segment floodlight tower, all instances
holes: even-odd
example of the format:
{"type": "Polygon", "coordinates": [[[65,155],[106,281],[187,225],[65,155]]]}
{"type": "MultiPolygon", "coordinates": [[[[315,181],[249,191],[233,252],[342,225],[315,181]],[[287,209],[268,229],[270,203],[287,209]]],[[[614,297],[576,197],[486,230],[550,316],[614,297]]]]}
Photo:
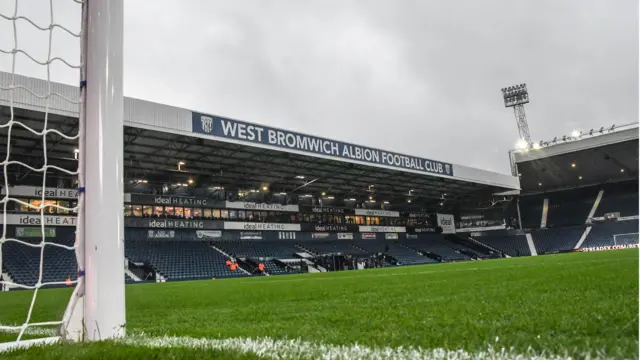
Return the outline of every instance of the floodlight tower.
{"type": "Polygon", "coordinates": [[[519,84],[521,85],[511,86],[501,90],[503,95],[505,107],[513,107],[519,133],[520,139],[526,141],[527,145],[531,145],[531,139],[525,111],[524,104],[530,103],[526,84],[519,84]]]}

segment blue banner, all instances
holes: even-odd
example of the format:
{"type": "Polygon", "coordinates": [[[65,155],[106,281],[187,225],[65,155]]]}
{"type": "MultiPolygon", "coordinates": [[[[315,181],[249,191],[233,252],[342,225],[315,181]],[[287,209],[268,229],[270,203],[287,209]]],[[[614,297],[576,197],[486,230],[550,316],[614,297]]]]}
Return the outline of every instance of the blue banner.
{"type": "Polygon", "coordinates": [[[403,169],[416,170],[431,173],[453,176],[453,168],[451,164],[422,158],[404,155],[372,148],[355,145],[268,127],[199,113],[193,113],[192,120],[192,131],[196,133],[233,139],[248,143],[257,143],[337,158],[355,160],[373,164],[378,164],[403,169]]]}

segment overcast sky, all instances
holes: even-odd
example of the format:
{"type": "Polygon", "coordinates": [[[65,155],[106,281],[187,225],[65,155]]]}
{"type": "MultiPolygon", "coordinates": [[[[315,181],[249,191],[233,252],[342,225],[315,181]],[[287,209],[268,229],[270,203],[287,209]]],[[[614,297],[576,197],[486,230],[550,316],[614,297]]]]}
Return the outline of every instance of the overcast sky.
{"type": "MultiPolygon", "coordinates": [[[[500,88],[526,81],[532,98],[526,109],[533,140],[545,140],[580,129],[638,121],[638,0],[531,0],[527,1],[491,0],[359,0],[241,0],[131,0],[125,2],[124,91],[129,96],[316,135],[449,162],[509,173],[507,150],[514,146],[518,135],[513,112],[503,107],[500,88]]],[[[38,57],[46,59],[48,36],[21,22],[18,26],[18,45],[38,57]]],[[[79,9],[72,0],[53,0],[56,22],[78,31],[79,9]]],[[[77,63],[78,41],[61,31],[54,31],[52,53],[77,63]]],[[[41,24],[49,22],[49,0],[19,0],[19,12],[41,24]]],[[[13,29],[9,22],[0,18],[0,50],[13,47],[13,29]]],[[[52,67],[52,80],[76,84],[76,73],[58,64],[52,67]]],[[[47,74],[20,55],[15,70],[21,74],[42,77],[47,74]]],[[[14,0],[0,0],[0,13],[12,14],[14,0]]],[[[11,70],[11,57],[0,53],[0,71],[11,70]]]]}

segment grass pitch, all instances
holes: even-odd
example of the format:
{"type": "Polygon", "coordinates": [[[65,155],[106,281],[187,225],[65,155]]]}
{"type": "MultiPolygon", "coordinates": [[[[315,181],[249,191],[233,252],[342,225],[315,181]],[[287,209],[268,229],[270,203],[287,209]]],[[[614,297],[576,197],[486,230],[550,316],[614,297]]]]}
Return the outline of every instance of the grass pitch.
{"type": "MultiPolygon", "coordinates": [[[[300,339],[300,343],[273,343],[284,352],[276,355],[290,358],[326,356],[329,350],[340,353],[356,343],[372,351],[383,348],[405,348],[463,350],[472,357],[488,359],[487,348],[509,348],[514,354],[565,355],[581,358],[590,353],[597,357],[638,358],[638,249],[593,253],[578,253],[372,270],[221,280],[127,285],[127,330],[130,335],[144,332],[146,339],[163,336],[190,337],[182,343],[177,339],[170,348],[155,347],[167,343],[140,340],[126,343],[76,344],[16,351],[0,356],[5,359],[52,359],[56,358],[99,359],[199,359],[203,358],[248,359],[274,358],[274,353],[258,344],[231,346],[218,339],[242,339],[267,337],[272,340],[300,339]],[[218,341],[215,346],[189,344],[193,337],[218,341]],[[315,347],[311,351],[295,353],[292,347],[315,347]]],[[[70,294],[70,289],[52,289],[39,292],[33,321],[60,319],[70,294]]],[[[0,324],[23,323],[32,293],[25,291],[0,293],[0,324]]],[[[0,334],[0,341],[15,340],[15,334],[0,334]]],[[[435,357],[423,352],[420,357],[435,357]]],[[[358,357],[352,352],[347,358],[358,357]]]]}

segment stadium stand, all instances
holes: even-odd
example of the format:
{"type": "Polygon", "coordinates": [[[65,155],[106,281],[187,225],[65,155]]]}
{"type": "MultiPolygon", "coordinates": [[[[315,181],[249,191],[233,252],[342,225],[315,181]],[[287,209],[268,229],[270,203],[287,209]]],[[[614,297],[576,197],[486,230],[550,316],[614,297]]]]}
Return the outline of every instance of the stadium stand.
{"type": "Polygon", "coordinates": [[[600,217],[607,213],[619,212],[621,216],[629,216],[638,215],[638,206],[639,202],[638,187],[638,181],[629,181],[627,182],[623,182],[611,184],[607,184],[603,186],[604,193],[600,203],[594,215],[596,217],[600,217]]]}
{"type": "Polygon", "coordinates": [[[575,226],[573,227],[552,228],[546,229],[536,229],[531,232],[534,242],[538,254],[551,253],[570,250],[574,248],[583,233],[585,229],[585,226],[575,226]]]}
{"type": "Polygon", "coordinates": [[[524,234],[514,234],[513,232],[500,230],[496,231],[487,232],[486,235],[475,237],[477,241],[481,242],[501,251],[510,256],[530,256],[531,252],[527,244],[526,238],[524,234]]]}
{"type": "Polygon", "coordinates": [[[452,261],[469,260],[470,256],[464,254],[456,249],[461,247],[444,239],[442,235],[438,234],[426,234],[420,240],[408,240],[401,243],[415,249],[425,252],[436,254],[444,261],[452,261]]]}
{"type": "Polygon", "coordinates": [[[526,229],[532,228],[536,228],[540,227],[543,207],[544,196],[540,195],[530,195],[528,196],[522,196],[520,199],[520,208],[522,220],[522,227],[526,229]]]}
{"type": "Polygon", "coordinates": [[[439,262],[435,259],[418,254],[418,250],[410,248],[402,244],[394,242],[372,241],[356,241],[354,245],[370,254],[383,253],[396,259],[401,264],[405,265],[434,263],[439,262]]]}
{"type": "MultiPolygon", "coordinates": [[[[40,269],[40,264],[41,248],[27,246],[14,242],[7,242],[3,248],[2,257],[4,270],[18,283],[29,286],[34,286],[38,280],[40,269]]],[[[74,252],[55,246],[48,245],[44,247],[44,262],[42,283],[55,282],[64,282],[67,277],[73,280],[77,279],[77,264],[74,252]]],[[[72,246],[74,242],[74,235],[73,230],[60,228],[55,238],[47,238],[47,242],[55,243],[67,246],[72,246]]],[[[33,244],[37,244],[41,242],[41,238],[21,238],[20,240],[33,244]]],[[[8,229],[11,233],[14,229],[8,229]]]]}
{"type": "Polygon", "coordinates": [[[301,251],[301,250],[295,247],[295,242],[286,240],[278,241],[235,241],[214,241],[213,244],[227,253],[235,257],[244,258],[242,257],[253,258],[268,258],[289,259],[294,258],[294,254],[301,251]]]}
{"type": "Polygon", "coordinates": [[[322,240],[320,241],[311,241],[303,242],[299,243],[299,245],[317,255],[334,254],[338,253],[354,255],[362,255],[366,253],[366,252],[358,248],[353,246],[351,242],[339,241],[330,241],[322,240]]]}
{"type": "Polygon", "coordinates": [[[161,274],[169,279],[180,279],[222,277],[243,276],[243,272],[229,270],[225,264],[226,257],[212,248],[208,243],[195,241],[163,240],[153,240],[149,239],[144,241],[138,240],[125,240],[125,249],[126,255],[131,261],[144,263],[152,267],[161,274]]]}
{"type": "Polygon", "coordinates": [[[593,206],[598,193],[599,189],[595,187],[588,187],[548,193],[549,203],[547,221],[547,227],[551,228],[556,227],[580,225],[585,224],[590,211],[593,206]]]}
{"type": "Polygon", "coordinates": [[[638,243],[638,234],[639,224],[638,220],[633,220],[631,221],[613,222],[609,223],[595,224],[592,228],[581,247],[584,248],[604,246],[636,244],[638,243]],[[616,236],[616,242],[614,242],[614,234],[628,234],[624,236],[616,236]]]}

